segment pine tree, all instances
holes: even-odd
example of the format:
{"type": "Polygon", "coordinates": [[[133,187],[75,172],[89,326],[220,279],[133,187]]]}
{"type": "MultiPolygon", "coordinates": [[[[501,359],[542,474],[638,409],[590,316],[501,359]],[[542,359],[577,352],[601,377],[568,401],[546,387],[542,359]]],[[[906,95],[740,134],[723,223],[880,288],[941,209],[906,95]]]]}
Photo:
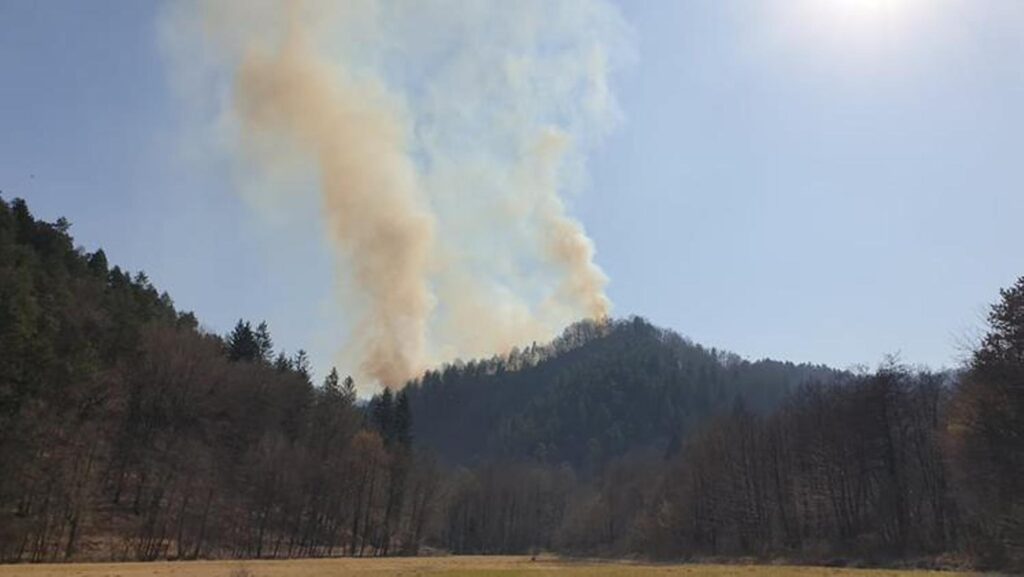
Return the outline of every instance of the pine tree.
{"type": "Polygon", "coordinates": [[[392,431],[394,436],[393,440],[403,447],[411,447],[412,441],[412,435],[411,431],[412,423],[412,416],[408,397],[404,389],[397,395],[392,422],[392,431]]]}
{"type": "Polygon", "coordinates": [[[259,358],[259,345],[255,335],[249,322],[240,319],[231,333],[227,336],[226,341],[227,356],[232,361],[236,361],[253,362],[259,358]]]}
{"type": "Polygon", "coordinates": [[[263,320],[257,327],[254,333],[254,337],[256,348],[256,360],[262,362],[269,363],[272,358],[273,352],[273,343],[267,323],[263,320]]]}
{"type": "Polygon", "coordinates": [[[342,392],[339,385],[339,376],[336,368],[332,367],[330,372],[324,381],[323,388],[328,395],[334,397],[338,397],[342,395],[342,392]]]}
{"type": "Polygon", "coordinates": [[[973,498],[972,514],[987,539],[989,550],[983,552],[987,563],[1003,564],[1008,559],[1013,568],[1024,568],[1024,497],[1020,489],[1020,481],[1024,476],[1024,409],[1024,276],[1009,289],[1000,291],[1001,300],[991,308],[988,320],[990,329],[973,356],[969,371],[959,386],[953,405],[949,427],[963,487],[973,498]]]}
{"type": "Polygon", "coordinates": [[[373,424],[376,428],[384,440],[386,445],[390,445],[394,438],[393,418],[394,410],[394,401],[392,393],[389,388],[385,388],[384,392],[375,399],[371,413],[373,424]]]}
{"type": "Polygon", "coordinates": [[[300,349],[296,354],[292,362],[293,370],[297,373],[308,383],[312,383],[311,365],[305,350],[300,349]]]}
{"type": "Polygon", "coordinates": [[[88,265],[89,270],[101,278],[105,278],[108,273],[108,263],[104,250],[100,249],[89,256],[88,265]]]}
{"type": "Polygon", "coordinates": [[[292,361],[286,355],[284,351],[279,352],[274,362],[274,367],[277,371],[282,373],[291,371],[293,368],[292,361]]]}
{"type": "Polygon", "coordinates": [[[348,404],[352,406],[355,402],[357,397],[355,385],[353,378],[347,375],[342,384],[342,394],[348,404]]]}

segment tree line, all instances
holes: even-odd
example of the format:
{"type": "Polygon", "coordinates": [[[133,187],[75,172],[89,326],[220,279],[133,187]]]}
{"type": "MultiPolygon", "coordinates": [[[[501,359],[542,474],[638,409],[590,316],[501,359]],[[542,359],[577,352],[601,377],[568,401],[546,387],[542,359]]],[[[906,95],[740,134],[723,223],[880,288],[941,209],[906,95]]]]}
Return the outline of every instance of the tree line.
{"type": "MultiPolygon", "coordinates": [[[[497,457],[456,469],[447,479],[433,544],[458,553],[524,553],[541,548],[575,555],[640,556],[659,559],[756,558],[818,563],[883,565],[915,561],[930,566],[968,566],[989,569],[1024,569],[1024,280],[1020,278],[991,309],[988,333],[962,371],[938,373],[907,367],[890,358],[874,372],[838,373],[799,384],[768,410],[752,406],[739,394],[731,405],[689,425],[689,432],[663,444],[639,443],[605,460],[598,469],[580,468],[527,455],[497,457]]],[[[654,418],[663,412],[653,409],[646,414],[654,418]]]]}
{"type": "Polygon", "coordinates": [[[643,318],[577,322],[551,343],[513,350],[508,354],[466,363],[458,362],[428,372],[406,387],[416,418],[416,438],[436,451],[447,465],[469,465],[497,459],[524,459],[556,465],[566,463],[579,473],[597,473],[608,460],[637,448],[656,446],[666,451],[710,416],[728,410],[739,397],[755,412],[768,412],[778,406],[789,392],[808,382],[831,382],[843,373],[821,366],[762,360],[750,363],[734,354],[700,346],[671,331],[657,328],[643,318]]]}
{"type": "Polygon", "coordinates": [[[427,504],[437,482],[436,468],[413,451],[408,399],[403,393],[378,396],[368,410],[357,403],[354,382],[333,370],[319,386],[313,386],[306,353],[275,353],[268,326],[241,321],[225,338],[200,331],[194,315],[177,311],[167,293],[159,293],[142,273],[132,275],[108,264],[104,253],[75,249],[65,220],[49,223],[34,219],[23,200],[0,203],[0,561],[56,561],[70,559],[130,559],[415,554],[426,526],[427,504]]]}
{"type": "Polygon", "coordinates": [[[411,555],[425,547],[456,553],[527,553],[543,549],[568,554],[684,559],[749,557],[835,563],[921,562],[1024,569],[1024,278],[1003,291],[990,313],[988,333],[961,371],[934,373],[887,360],[874,372],[853,372],[765,360],[753,362],[700,346],[638,318],[578,323],[554,341],[485,360],[453,363],[363,403],[352,380],[333,370],[316,385],[305,353],[276,350],[268,325],[241,320],[226,336],[210,334],[145,277],[110,265],[103,252],[75,248],[65,219],[50,223],[35,219],[22,200],[0,202],[0,561],[411,555]]]}

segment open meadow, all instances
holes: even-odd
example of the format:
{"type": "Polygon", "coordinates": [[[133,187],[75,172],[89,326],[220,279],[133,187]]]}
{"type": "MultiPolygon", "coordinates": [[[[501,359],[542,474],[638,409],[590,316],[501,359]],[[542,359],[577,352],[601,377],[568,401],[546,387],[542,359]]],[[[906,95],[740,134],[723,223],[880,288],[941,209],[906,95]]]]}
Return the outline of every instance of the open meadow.
{"type": "Polygon", "coordinates": [[[926,571],[857,569],[760,565],[647,564],[624,562],[574,561],[554,559],[531,561],[529,557],[509,556],[452,556],[454,557],[305,559],[281,561],[216,561],[76,564],[0,565],[0,577],[336,577],[373,577],[435,575],[457,577],[471,577],[527,575],[531,577],[558,576],[646,576],[771,577],[799,576],[808,577],[828,576],[871,577],[933,576],[954,577],[968,573],[926,571]]]}

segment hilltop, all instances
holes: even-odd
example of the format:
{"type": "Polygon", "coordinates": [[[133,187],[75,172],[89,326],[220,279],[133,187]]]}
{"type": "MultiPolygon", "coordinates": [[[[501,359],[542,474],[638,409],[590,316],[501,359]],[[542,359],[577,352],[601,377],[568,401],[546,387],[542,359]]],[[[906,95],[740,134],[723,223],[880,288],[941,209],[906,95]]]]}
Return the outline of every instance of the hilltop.
{"type": "Polygon", "coordinates": [[[666,454],[677,450],[680,440],[704,421],[739,404],[762,414],[775,408],[791,391],[809,382],[830,383],[843,374],[827,367],[770,360],[748,361],[732,353],[701,346],[668,329],[659,328],[642,318],[578,322],[549,344],[536,345],[489,359],[452,364],[428,373],[405,388],[415,417],[413,432],[419,444],[435,451],[445,463],[468,465],[508,458],[554,464],[569,463],[579,472],[597,471],[608,459],[634,450],[647,449],[666,454]]]}

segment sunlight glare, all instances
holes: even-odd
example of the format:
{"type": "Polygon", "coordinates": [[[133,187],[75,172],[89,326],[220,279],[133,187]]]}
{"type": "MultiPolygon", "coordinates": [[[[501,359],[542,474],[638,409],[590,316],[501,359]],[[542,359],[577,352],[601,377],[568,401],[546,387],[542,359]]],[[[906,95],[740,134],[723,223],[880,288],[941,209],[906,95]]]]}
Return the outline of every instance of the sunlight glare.
{"type": "Polygon", "coordinates": [[[888,26],[908,16],[913,0],[818,0],[822,5],[822,11],[833,11],[833,17],[846,20],[851,24],[888,26]]]}
{"type": "Polygon", "coordinates": [[[789,41],[799,41],[806,48],[836,53],[846,59],[871,59],[882,56],[892,56],[894,52],[904,50],[914,43],[919,21],[926,16],[924,9],[929,0],[788,0],[777,3],[782,31],[789,41]]]}

